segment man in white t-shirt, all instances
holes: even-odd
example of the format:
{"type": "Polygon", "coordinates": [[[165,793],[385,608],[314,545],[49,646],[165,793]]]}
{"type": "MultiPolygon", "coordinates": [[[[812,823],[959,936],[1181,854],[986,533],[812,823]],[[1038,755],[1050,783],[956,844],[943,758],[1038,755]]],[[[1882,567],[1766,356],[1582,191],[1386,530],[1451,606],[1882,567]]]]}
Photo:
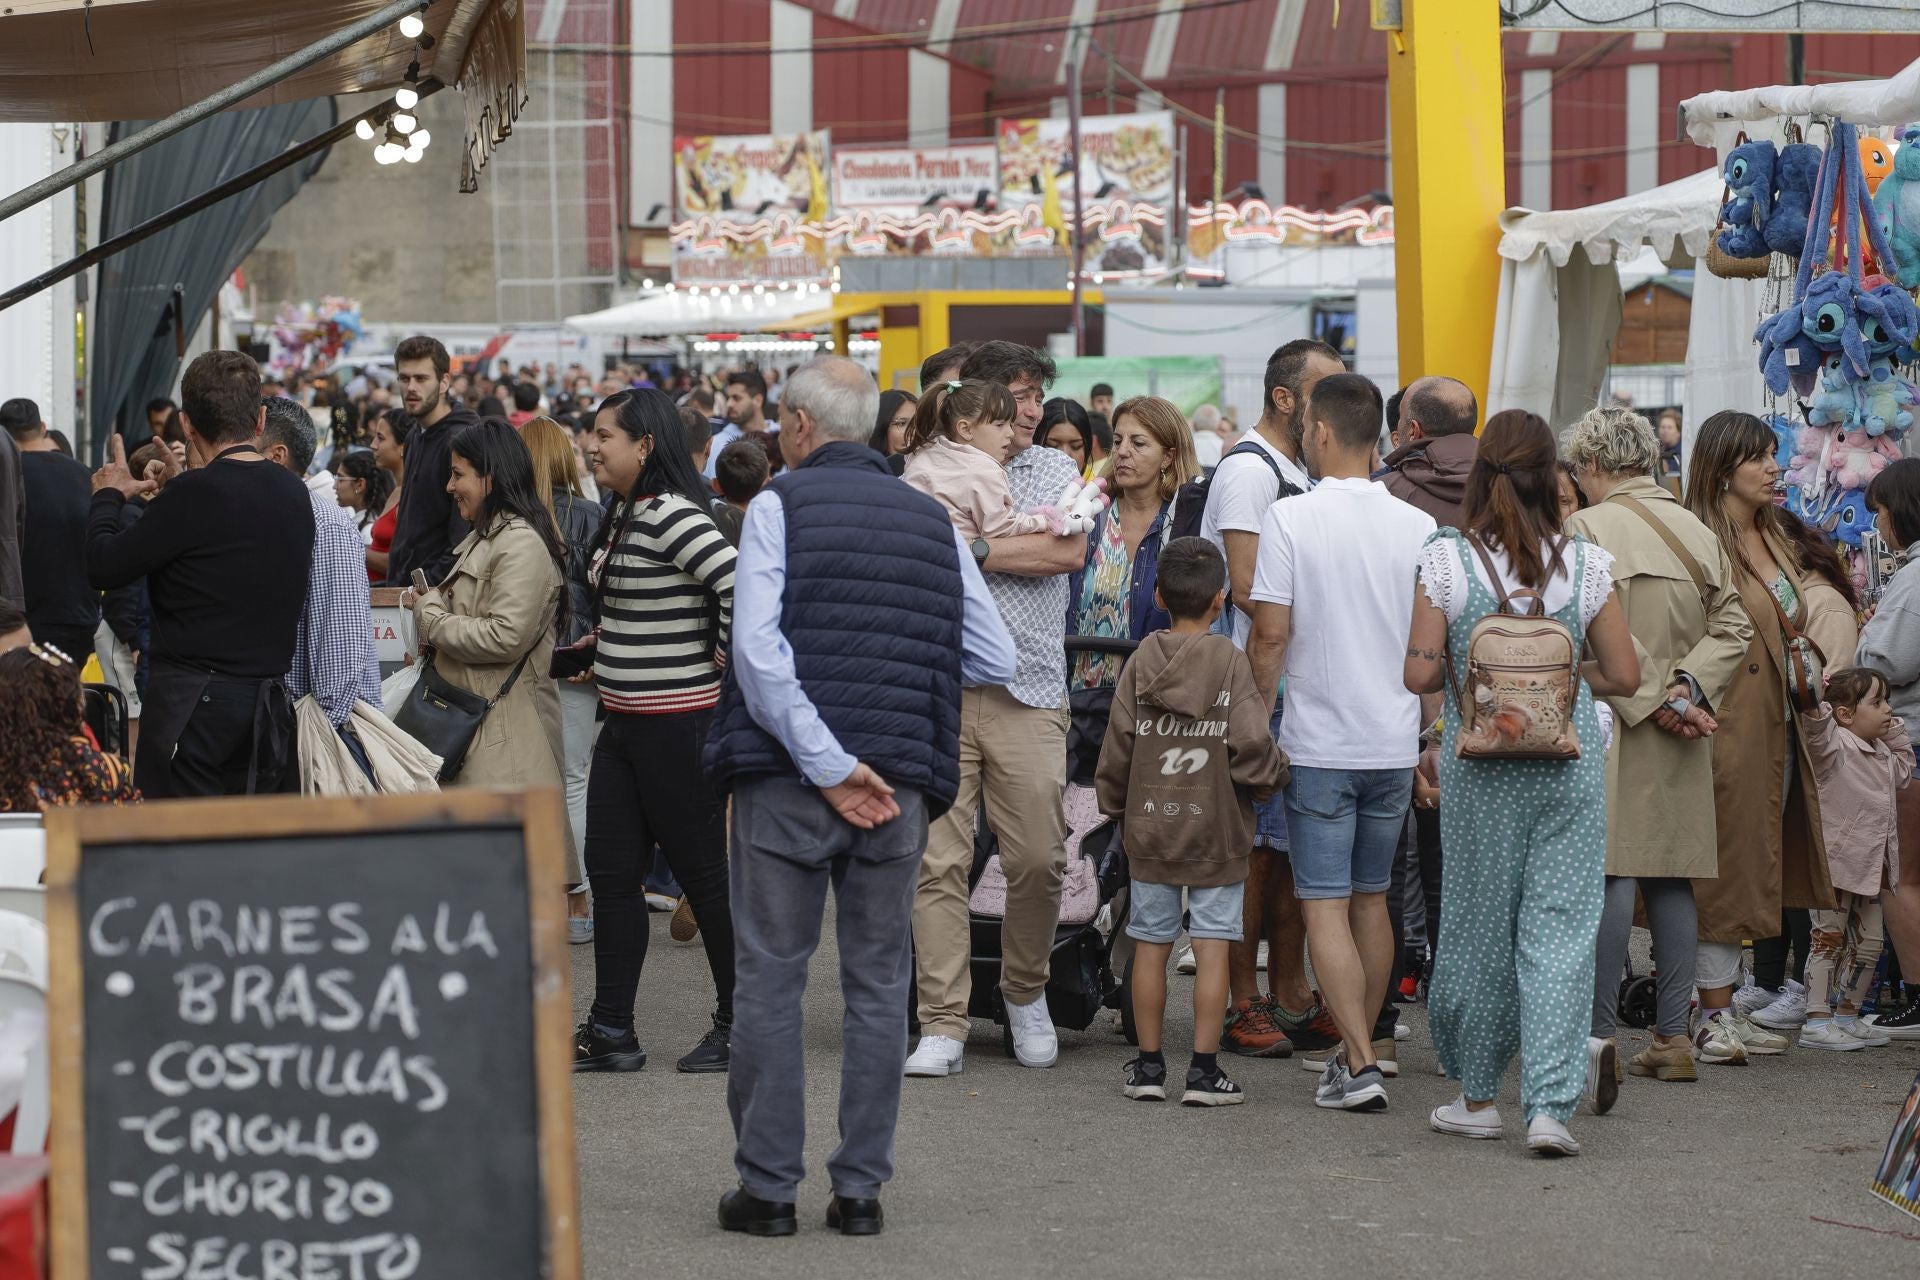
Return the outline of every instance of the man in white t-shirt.
{"type": "MultiPolygon", "coordinates": [[[[1293,1051],[1327,1048],[1337,1041],[1330,1015],[1315,1001],[1304,970],[1305,925],[1292,887],[1283,796],[1276,792],[1269,801],[1256,805],[1256,831],[1244,897],[1243,940],[1229,946],[1229,1009],[1221,1046],[1231,1052],[1264,1057],[1286,1057],[1293,1051]],[[1269,940],[1269,993],[1260,991],[1256,957],[1263,937],[1269,940]]],[[[1264,375],[1264,411],[1257,424],[1221,460],[1210,479],[1200,533],[1220,548],[1229,566],[1230,598],[1246,604],[1252,586],[1262,521],[1277,499],[1303,494],[1311,484],[1300,461],[1307,402],[1319,380],[1345,371],[1338,354],[1324,343],[1304,338],[1283,345],[1270,356],[1264,375]]],[[[1220,627],[1244,649],[1251,615],[1228,604],[1220,627]]],[[[1284,698],[1275,701],[1271,726],[1278,739],[1284,698]]]]}
{"type": "Polygon", "coordinates": [[[1315,1093],[1318,1106],[1351,1110],[1379,1110],[1388,1100],[1371,1032],[1391,975],[1394,944],[1386,897],[1409,804],[1423,707],[1401,682],[1420,548],[1436,527],[1432,517],[1395,497],[1368,476],[1382,416],[1382,396],[1370,380],[1345,373],[1319,382],[1308,407],[1303,453],[1316,487],[1300,498],[1272,504],[1263,524],[1252,591],[1255,616],[1247,651],[1259,686],[1271,696],[1285,675],[1289,707],[1279,737],[1293,774],[1285,792],[1294,890],[1303,908],[1314,971],[1340,1034],[1344,1051],[1330,1060],[1315,1093]]]}

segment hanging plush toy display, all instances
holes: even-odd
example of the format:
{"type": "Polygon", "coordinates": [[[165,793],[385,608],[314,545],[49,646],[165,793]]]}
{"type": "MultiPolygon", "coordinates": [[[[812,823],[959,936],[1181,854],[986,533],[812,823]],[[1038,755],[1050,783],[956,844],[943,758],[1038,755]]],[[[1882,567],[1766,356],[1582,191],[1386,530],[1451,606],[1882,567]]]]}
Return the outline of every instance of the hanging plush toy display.
{"type": "Polygon", "coordinates": [[[1876,220],[1885,237],[1891,256],[1882,255],[1882,261],[1900,285],[1909,290],[1920,286],[1920,145],[1920,126],[1910,126],[1902,132],[1900,149],[1894,154],[1891,171],[1879,183],[1873,202],[1876,220]]]}
{"type": "MultiPolygon", "coordinates": [[[[1904,453],[1900,443],[1914,424],[1920,394],[1899,368],[1914,361],[1920,311],[1904,284],[1864,271],[1867,261],[1900,266],[1903,250],[1888,246],[1885,209],[1901,199],[1901,158],[1897,155],[1876,200],[1869,190],[1863,145],[1854,126],[1836,122],[1801,217],[1803,237],[1790,305],[1762,321],[1755,334],[1761,369],[1771,391],[1803,397],[1804,427],[1776,418],[1774,428],[1781,441],[1789,507],[1852,549],[1872,519],[1862,495],[1874,477],[1904,453]]],[[[1920,147],[1907,162],[1917,167],[1912,189],[1916,210],[1907,225],[1920,237],[1920,147]]],[[[1795,144],[1772,158],[1776,178],[1784,169],[1795,144]]],[[[1769,218],[1779,215],[1783,202],[1776,185],[1769,218]]],[[[1920,269],[1920,238],[1911,246],[1920,269]]]]}

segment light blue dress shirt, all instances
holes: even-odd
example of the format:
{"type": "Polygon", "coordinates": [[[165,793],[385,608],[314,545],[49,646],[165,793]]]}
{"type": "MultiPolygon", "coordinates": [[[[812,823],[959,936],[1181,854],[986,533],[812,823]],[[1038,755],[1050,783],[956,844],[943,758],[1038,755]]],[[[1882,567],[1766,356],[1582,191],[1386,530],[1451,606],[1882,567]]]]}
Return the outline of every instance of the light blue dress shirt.
{"type": "Polygon", "coordinates": [[[703,474],[710,481],[715,478],[715,466],[719,454],[729,443],[740,438],[744,434],[741,428],[736,424],[730,422],[713,432],[710,438],[709,452],[703,474]]]}
{"type": "MultiPolygon", "coordinates": [[[[763,490],[747,507],[736,568],[730,658],[748,710],[756,722],[784,746],[807,782],[817,787],[837,786],[852,773],[858,761],[841,747],[800,685],[792,649],[780,628],[786,568],[785,515],[778,492],[763,490]]],[[[961,676],[965,685],[1003,684],[1014,678],[1015,646],[965,540],[954,530],[964,593],[961,676]]]]}

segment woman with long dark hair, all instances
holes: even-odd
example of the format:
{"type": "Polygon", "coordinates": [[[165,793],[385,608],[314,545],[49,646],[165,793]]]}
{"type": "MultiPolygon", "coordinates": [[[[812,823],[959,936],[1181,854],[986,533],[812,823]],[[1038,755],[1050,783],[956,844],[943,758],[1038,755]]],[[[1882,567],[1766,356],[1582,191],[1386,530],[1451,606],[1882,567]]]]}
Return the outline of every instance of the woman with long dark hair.
{"type": "Polygon", "coordinates": [[[909,433],[919,398],[904,389],[890,389],[881,393],[875,428],[868,445],[884,456],[891,457],[905,453],[909,433]]]}
{"type": "Polygon", "coordinates": [[[718,1001],[711,1030],[677,1065],[682,1072],[722,1072],[729,1066],[734,966],[723,804],[703,771],[702,756],[721,685],[731,625],[735,551],[712,520],[709,491],[687,449],[684,428],[672,399],[658,389],[644,388],[611,395],[595,413],[589,452],[599,486],[618,495],[596,544],[593,579],[598,625],[580,644],[594,646],[593,678],[607,713],[594,749],[589,778],[585,863],[594,901],[596,988],[592,1009],[576,1034],[576,1071],[638,1071],[647,1061],[634,1030],[634,1006],[650,937],[644,877],[653,848],[660,847],[696,918],[715,984],[718,1001]]]}
{"type": "MultiPolygon", "coordinates": [[[[1085,474],[1092,456],[1092,427],[1088,413],[1078,402],[1062,397],[1055,397],[1044,402],[1041,422],[1035,433],[1034,444],[1065,452],[1085,474]]],[[[1118,414],[1116,410],[1114,421],[1118,426],[1118,414]]],[[[1186,433],[1191,440],[1192,434],[1190,429],[1186,433]]]]}
{"type": "Polygon", "coordinates": [[[383,511],[394,486],[393,477],[379,467],[373,455],[365,450],[341,456],[335,468],[335,496],[340,506],[353,514],[364,539],[371,540],[371,526],[383,511]]]}
{"type": "Polygon", "coordinates": [[[1686,506],[1715,533],[1726,553],[1753,632],[1745,659],[1712,712],[1719,725],[1711,750],[1719,875],[1695,881],[1699,943],[1695,977],[1701,1017],[1694,1054],[1703,1063],[1737,1064],[1754,1055],[1781,1055],[1788,1039],[1777,1030],[1797,1030],[1805,1015],[1804,996],[1796,1019],[1789,993],[1759,1008],[1753,998],[1734,1006],[1744,939],[1756,943],[1755,985],[1784,982],[1783,912],[1788,908],[1831,909],[1835,903],[1822,837],[1818,798],[1804,730],[1789,701],[1789,631],[1802,632],[1809,622],[1807,576],[1772,498],[1779,472],[1772,429],[1752,414],[1727,410],[1703,421],[1690,453],[1686,506]],[[1777,972],[1760,971],[1769,954],[1777,961],[1777,972]]]}
{"type": "Polygon", "coordinates": [[[369,545],[366,557],[370,580],[376,584],[386,581],[401,496],[406,442],[415,425],[413,418],[400,409],[382,408],[374,412],[369,425],[370,455],[379,469],[389,477],[390,485],[386,500],[369,528],[369,545]]]}
{"type": "MultiPolygon", "coordinates": [[[[1587,1031],[1596,933],[1602,913],[1606,842],[1605,757],[1593,696],[1628,694],[1639,684],[1639,667],[1623,609],[1614,597],[1609,553],[1562,532],[1556,442],[1539,416],[1508,410],[1488,420],[1466,486],[1461,528],[1434,533],[1423,551],[1404,673],[1406,688],[1420,695],[1448,691],[1440,772],[1442,842],[1447,854],[1442,910],[1448,926],[1430,987],[1430,1020],[1442,1067],[1461,1084],[1461,1096],[1431,1113],[1434,1130],[1470,1137],[1498,1138],[1503,1130],[1493,1102],[1515,1051],[1521,1052],[1528,1147],[1545,1157],[1579,1153],[1567,1127],[1593,1066],[1587,1031]],[[1572,632],[1581,660],[1570,717],[1581,747],[1577,759],[1459,758],[1465,662],[1476,622],[1507,607],[1550,615],[1572,632]]],[[[1613,1062],[1600,1063],[1611,1086],[1613,1062]]]]}
{"type": "Polygon", "coordinates": [[[488,711],[456,780],[460,785],[526,788],[563,784],[560,704],[546,672],[565,613],[564,549],[535,477],[528,447],[506,422],[491,418],[462,428],[452,439],[449,493],[472,531],[455,549],[456,561],[445,581],[421,594],[407,587],[401,602],[415,611],[422,645],[439,676],[459,688],[496,701],[488,711]]]}

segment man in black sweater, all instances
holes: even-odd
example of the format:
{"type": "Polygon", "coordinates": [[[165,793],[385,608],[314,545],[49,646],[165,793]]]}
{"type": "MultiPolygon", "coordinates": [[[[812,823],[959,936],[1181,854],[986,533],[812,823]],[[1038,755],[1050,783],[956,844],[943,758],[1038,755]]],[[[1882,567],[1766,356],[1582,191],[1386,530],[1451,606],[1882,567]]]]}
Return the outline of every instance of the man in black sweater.
{"type": "Polygon", "coordinates": [[[249,794],[297,788],[292,710],[283,679],[291,665],[308,586],[315,530],[311,501],[302,480],[262,457],[253,443],[264,416],[259,368],[244,354],[215,350],[196,359],[183,377],[181,419],[197,469],[162,477],[163,462],[138,478],[129,471],[120,437],[113,438],[109,463],[95,473],[87,531],[86,568],[95,588],[110,590],[146,576],[150,600],[152,656],[135,765],[135,782],[148,798],[249,794]],[[120,511],[129,498],[154,493],[141,520],[123,529],[120,511]]]}
{"type": "Polygon", "coordinates": [[[458,431],[479,421],[477,414],[451,400],[450,356],[438,340],[423,335],[404,339],[395,350],[396,385],[401,391],[405,410],[419,424],[407,439],[401,494],[391,546],[387,579],[389,585],[408,587],[414,569],[423,569],[430,583],[437,585],[447,576],[456,558],[453,550],[467,535],[470,527],[460,517],[447,488],[451,472],[451,440],[458,431]]]}
{"type": "Polygon", "coordinates": [[[17,398],[0,405],[0,423],[19,450],[25,509],[21,562],[27,619],[37,641],[54,646],[82,666],[94,648],[94,636],[100,617],[100,595],[88,583],[83,561],[88,504],[87,469],[57,449],[34,401],[17,398]]]}

